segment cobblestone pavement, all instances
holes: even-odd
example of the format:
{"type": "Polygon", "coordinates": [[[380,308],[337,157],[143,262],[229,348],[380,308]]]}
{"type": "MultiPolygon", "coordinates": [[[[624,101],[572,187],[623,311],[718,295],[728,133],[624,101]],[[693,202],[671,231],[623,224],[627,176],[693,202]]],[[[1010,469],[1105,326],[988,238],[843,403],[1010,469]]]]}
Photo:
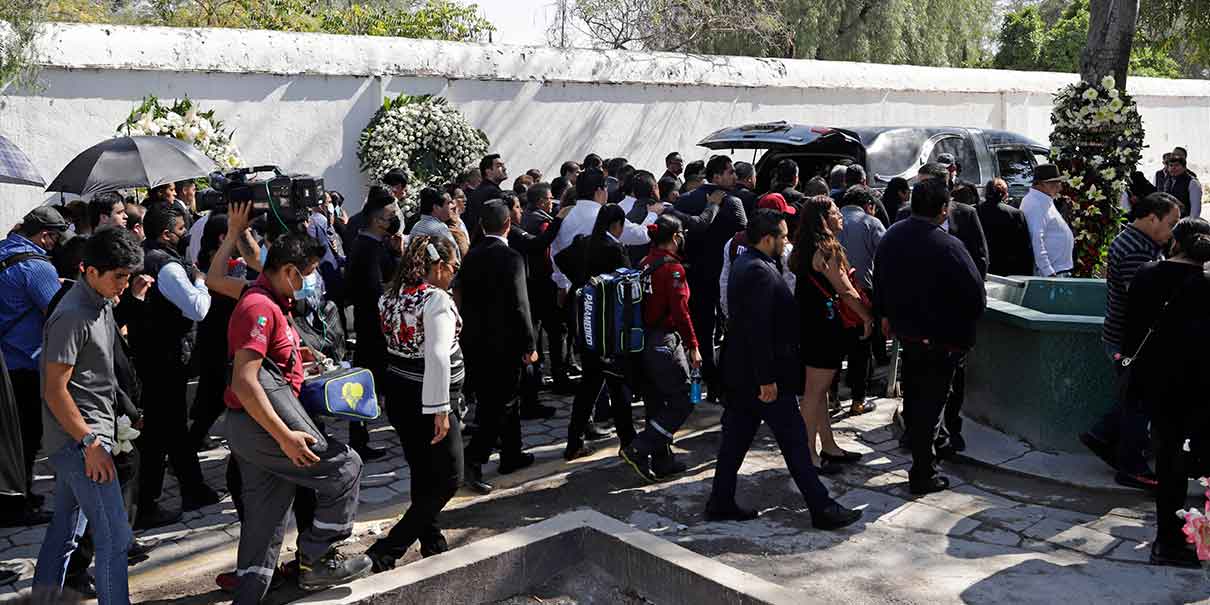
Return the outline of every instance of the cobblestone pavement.
{"type": "MultiPolygon", "coordinates": [[[[858,417],[838,416],[835,427],[841,446],[866,456],[842,475],[823,479],[840,502],[865,509],[863,523],[839,533],[814,531],[769,432],[762,430],[741,472],[740,503],[762,509],[762,519],[748,523],[706,523],[699,516],[709,490],[718,439],[718,406],[700,405],[692,419],[694,426],[677,440],[692,468],[678,480],[651,486],[642,486],[625,466],[617,463],[615,442],[602,442],[595,457],[570,466],[561,460],[570,400],[546,394],[546,402],[560,408],[557,417],[544,422],[524,422],[525,443],[538,454],[539,464],[514,476],[496,477],[493,463],[485,469],[499,489],[485,498],[460,493],[442,518],[447,537],[455,547],[578,507],[589,506],[698,552],[776,582],[803,590],[805,597],[833,595],[851,602],[935,603],[940,602],[1187,602],[1210,597],[1202,572],[1155,568],[1146,564],[1155,521],[1151,501],[1141,494],[1118,494],[1081,490],[993,469],[950,463],[945,467],[955,486],[950,491],[914,498],[907,491],[908,454],[898,449],[890,418],[898,400],[881,400],[878,412],[858,417]]],[[[148,560],[131,569],[136,601],[185,605],[225,602],[225,596],[213,588],[213,573],[231,568],[239,528],[229,500],[186,516],[182,524],[138,534],[164,540],[148,560]]],[[[407,505],[408,475],[394,431],[382,422],[372,426],[372,443],[389,448],[389,457],[366,465],[357,530],[350,549],[365,548],[407,505]]],[[[33,561],[44,527],[0,530],[0,559],[33,561]]],[[[204,454],[203,468],[212,487],[223,487],[225,447],[204,454]]],[[[176,506],[176,486],[170,481],[168,506],[176,506]]],[[[285,591],[272,602],[283,603],[299,595],[285,591]]],[[[27,587],[30,568],[20,582],[5,591],[27,587]]],[[[39,477],[38,491],[49,488],[49,477],[39,477]]]]}

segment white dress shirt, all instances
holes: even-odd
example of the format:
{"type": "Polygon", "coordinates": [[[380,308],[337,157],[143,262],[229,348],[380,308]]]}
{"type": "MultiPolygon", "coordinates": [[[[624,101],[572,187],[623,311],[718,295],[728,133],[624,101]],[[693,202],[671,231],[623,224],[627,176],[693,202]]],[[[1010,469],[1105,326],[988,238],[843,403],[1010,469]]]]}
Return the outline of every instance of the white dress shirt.
{"type": "Polygon", "coordinates": [[[1030,233],[1035,261],[1035,275],[1047,277],[1073,269],[1074,234],[1055,206],[1052,198],[1039,190],[1031,188],[1022,201],[1020,208],[1025,216],[1030,233]]]}
{"type": "MultiPolygon", "coordinates": [[[[602,205],[593,200],[577,200],[576,204],[564,219],[550,250],[553,268],[552,279],[560,289],[570,289],[571,283],[553,260],[558,253],[569,246],[577,235],[587,235],[591,233],[602,205]]],[[[641,225],[623,220],[624,229],[619,241],[625,245],[642,245],[650,242],[646,226],[654,222],[658,216],[654,213],[649,212],[641,225]]]]}

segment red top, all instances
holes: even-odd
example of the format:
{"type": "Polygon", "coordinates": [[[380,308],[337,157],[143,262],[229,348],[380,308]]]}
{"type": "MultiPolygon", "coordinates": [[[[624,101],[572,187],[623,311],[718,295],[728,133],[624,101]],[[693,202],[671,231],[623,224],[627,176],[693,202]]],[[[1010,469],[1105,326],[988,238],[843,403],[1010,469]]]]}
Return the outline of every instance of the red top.
{"type": "Polygon", "coordinates": [[[698,342],[690,318],[688,306],[690,292],[685,276],[685,270],[679,257],[675,253],[654,246],[641,264],[645,267],[662,257],[668,257],[668,260],[651,274],[652,294],[644,306],[643,312],[645,325],[650,328],[655,328],[679,333],[688,348],[698,348],[698,342]]]}
{"type": "MultiPolygon", "coordinates": [[[[238,302],[229,322],[227,335],[229,352],[232,358],[240,350],[250,350],[262,357],[268,357],[282,369],[295,394],[299,394],[304,378],[304,372],[301,356],[295,343],[298,338],[297,333],[291,328],[286,310],[290,299],[271,298],[269,282],[263,273],[238,302]],[[296,359],[290,364],[291,351],[296,359]]],[[[242,409],[243,405],[229,386],[224,395],[224,402],[229,409],[242,409]]]]}

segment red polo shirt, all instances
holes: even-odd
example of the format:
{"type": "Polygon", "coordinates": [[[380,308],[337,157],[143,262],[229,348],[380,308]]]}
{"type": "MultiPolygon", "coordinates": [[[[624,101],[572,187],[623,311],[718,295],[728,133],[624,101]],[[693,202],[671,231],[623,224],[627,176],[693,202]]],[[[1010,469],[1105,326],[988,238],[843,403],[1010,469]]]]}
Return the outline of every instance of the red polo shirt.
{"type": "MultiPolygon", "coordinates": [[[[245,349],[272,360],[283,370],[296,395],[300,392],[304,377],[303,363],[296,344],[298,336],[289,323],[288,314],[289,299],[271,297],[271,288],[266,277],[262,274],[240,299],[230,319],[227,337],[230,357],[234,358],[235,353],[245,349]],[[289,362],[293,351],[294,363],[289,362]]],[[[242,409],[243,405],[229,386],[225,392],[224,401],[229,409],[242,409]]]]}

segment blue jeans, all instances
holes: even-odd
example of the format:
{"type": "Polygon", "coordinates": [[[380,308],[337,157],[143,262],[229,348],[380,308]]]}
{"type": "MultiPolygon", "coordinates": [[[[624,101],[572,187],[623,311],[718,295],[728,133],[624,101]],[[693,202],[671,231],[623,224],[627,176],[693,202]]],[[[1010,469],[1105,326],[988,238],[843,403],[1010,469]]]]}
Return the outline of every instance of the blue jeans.
{"type": "Polygon", "coordinates": [[[39,554],[33,582],[35,594],[62,590],[68,562],[87,526],[91,523],[96,547],[95,582],[100,605],[129,605],[127,552],[134,538],[124,509],[120,483],[116,479],[106,483],[96,483],[86,475],[83,451],[77,443],[68,443],[50,456],[50,462],[55,470],[54,515],[48,527],[39,554]]]}

